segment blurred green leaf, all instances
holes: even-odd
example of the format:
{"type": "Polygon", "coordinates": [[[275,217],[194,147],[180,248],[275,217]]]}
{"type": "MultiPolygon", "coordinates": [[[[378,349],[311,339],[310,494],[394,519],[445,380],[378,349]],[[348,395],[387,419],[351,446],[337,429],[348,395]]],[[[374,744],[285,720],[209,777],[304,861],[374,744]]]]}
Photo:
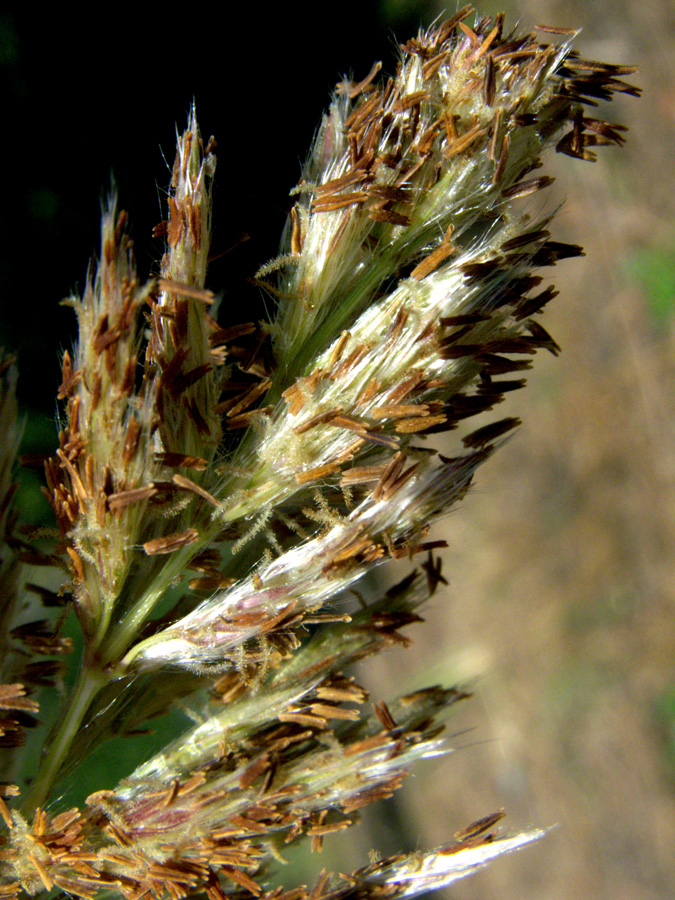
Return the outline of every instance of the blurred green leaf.
{"type": "Polygon", "coordinates": [[[675,683],[663,692],[657,701],[655,712],[657,726],[661,737],[665,764],[670,777],[675,779],[675,683]]]}
{"type": "Polygon", "coordinates": [[[628,264],[630,274],[640,285],[645,294],[649,311],[654,325],[661,330],[669,326],[675,312],[675,249],[670,247],[665,248],[650,248],[637,252],[628,264]]]}

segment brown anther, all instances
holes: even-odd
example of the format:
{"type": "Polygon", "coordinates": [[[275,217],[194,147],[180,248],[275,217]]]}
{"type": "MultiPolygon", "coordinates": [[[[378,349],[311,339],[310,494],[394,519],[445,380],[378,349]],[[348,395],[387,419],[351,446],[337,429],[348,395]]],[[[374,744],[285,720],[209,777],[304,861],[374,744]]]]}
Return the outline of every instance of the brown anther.
{"type": "Polygon", "coordinates": [[[328,463],[304,471],[295,475],[295,480],[298,485],[306,484],[316,480],[322,479],[329,475],[339,471],[339,465],[335,463],[328,463]]]}
{"type": "Polygon", "coordinates": [[[193,543],[199,539],[199,532],[195,528],[191,528],[184,531],[151,540],[143,544],[143,548],[147,556],[171,553],[193,543]]]}
{"type": "Polygon", "coordinates": [[[220,507],[220,501],[213,495],[195,482],[188,478],[179,474],[174,474],[172,481],[180,488],[187,491],[190,491],[205,500],[216,508],[220,507]]]}
{"type": "Polygon", "coordinates": [[[210,305],[214,302],[215,296],[212,291],[199,288],[195,286],[165,278],[159,278],[157,284],[161,290],[171,294],[196,300],[205,304],[210,305]]]}

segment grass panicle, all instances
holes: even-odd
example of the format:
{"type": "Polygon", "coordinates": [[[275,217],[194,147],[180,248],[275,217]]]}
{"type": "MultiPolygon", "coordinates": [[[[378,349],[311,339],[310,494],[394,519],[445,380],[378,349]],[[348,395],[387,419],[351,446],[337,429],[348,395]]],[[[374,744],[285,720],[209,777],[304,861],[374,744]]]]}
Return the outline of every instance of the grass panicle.
{"type": "Polygon", "coordinates": [[[12,778],[0,786],[2,896],[60,891],[79,897],[238,898],[251,894],[270,900],[326,900],[410,897],[448,884],[496,857],[540,837],[540,830],[505,838],[497,829],[501,811],[469,825],[448,846],[382,859],[348,875],[321,875],[314,887],[279,887],[276,870],[286,846],[307,839],[314,848],[357,821],[360,809],[397,791],[413,762],[448,751],[441,731],[455,704],[470,696],[458,686],[431,686],[403,696],[371,699],[354,674],[355,663],[395,645],[407,645],[426,601],[445,583],[431,527],[465,496],[478,469],[520,422],[490,412],[521,386],[538,350],[560,351],[539,317],[556,292],[539,272],[582,250],[554,239],[539,194],[553,179],[539,171],[547,149],[592,161],[597,147],[624,143],[624,127],[593,117],[596,100],[639,91],[623,79],[633,69],[579,58],[566,31],[509,32],[503,16],[474,18],[468,7],[405,44],[395,76],[381,81],[378,63],[362,81],[339,84],[296,188],[280,255],[257,271],[256,282],[274,299],[274,316],[265,323],[243,321],[235,304],[220,315],[208,280],[216,142],[201,140],[194,108],[178,143],[165,220],[154,229],[167,240],[158,275],[144,282],[137,272],[124,214],[113,196],[103,214],[100,253],[81,296],[70,299],[80,329],[76,347],[62,356],[59,445],[46,463],[46,489],[57,523],[55,535],[22,531],[12,506],[14,461],[21,433],[14,396],[16,369],[10,357],[0,359],[0,420],[5,438],[0,461],[0,514],[3,677],[0,687],[0,741],[12,778]],[[107,740],[128,741],[170,712],[175,727],[167,739],[147,737],[145,761],[105,782],[75,807],[64,800],[107,740]],[[388,591],[363,578],[389,560],[416,560],[418,566],[388,591]],[[52,726],[38,764],[21,764],[39,713],[52,726]],[[51,579],[41,586],[25,581],[25,564],[46,565],[51,579]]]}

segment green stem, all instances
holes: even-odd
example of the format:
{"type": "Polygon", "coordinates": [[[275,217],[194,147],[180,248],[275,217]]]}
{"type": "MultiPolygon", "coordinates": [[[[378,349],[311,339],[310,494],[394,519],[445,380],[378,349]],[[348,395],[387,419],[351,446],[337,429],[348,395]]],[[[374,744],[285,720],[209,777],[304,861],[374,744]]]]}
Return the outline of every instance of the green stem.
{"type": "Polygon", "coordinates": [[[43,757],[32,785],[26,796],[22,805],[22,814],[27,818],[31,818],[37,808],[43,806],[48,799],[74,739],[84,719],[93,699],[108,680],[101,670],[89,668],[83,664],[67,706],[63,711],[62,720],[52,735],[47,751],[43,757]]]}
{"type": "MultiPolygon", "coordinates": [[[[105,644],[101,649],[102,658],[107,665],[115,667],[124,656],[122,670],[136,654],[136,647],[130,656],[127,652],[137,638],[141,628],[173,581],[186,567],[202,547],[207,547],[226,523],[251,516],[269,504],[278,503],[284,498],[284,484],[267,477],[268,473],[265,469],[256,473],[242,490],[238,492],[241,496],[233,505],[201,527],[199,540],[183,549],[176,551],[149,587],[115,627],[107,633],[105,644]]],[[[291,489],[297,489],[293,483],[291,489]]]]}

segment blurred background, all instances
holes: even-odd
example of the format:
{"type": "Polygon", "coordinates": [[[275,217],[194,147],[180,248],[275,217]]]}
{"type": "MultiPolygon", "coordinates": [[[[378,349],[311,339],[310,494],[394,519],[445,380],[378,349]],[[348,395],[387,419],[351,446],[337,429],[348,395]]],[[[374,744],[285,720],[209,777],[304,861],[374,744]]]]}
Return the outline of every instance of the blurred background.
{"type": "MultiPolygon", "coordinates": [[[[508,829],[557,826],[538,844],[447,890],[450,898],[661,900],[675,896],[675,357],[675,7],[670,0],[581,0],[486,3],[478,8],[526,28],[542,23],[583,29],[576,43],[584,57],[639,66],[643,100],[618,98],[608,118],[631,126],[626,149],[607,148],[594,165],[562,157],[548,161],[557,177],[550,204],[566,200],[554,226],[554,238],[584,244],[587,258],[563,262],[554,273],[561,294],[547,311],[546,326],[564,349],[560,358],[539,358],[526,391],[516,394],[502,413],[524,418],[519,432],[479,474],[474,491],[436,534],[449,540],[443,569],[450,585],[437,594],[411,650],[391,653],[365,668],[362,679],[376,700],[439,681],[468,684],[475,694],[451,719],[453,754],[418,767],[405,788],[359,831],[330,841],[314,865],[344,870],[365,863],[371,848],[385,853],[443,843],[470,821],[505,806],[508,829]]],[[[276,251],[292,187],[330,91],[344,72],[363,78],[375,58],[394,68],[397,44],[456,5],[385,0],[378,2],[276,5],[270,13],[252,6],[225,13],[194,8],[177,19],[155,6],[152,19],[137,7],[95,7],[79,18],[56,5],[39,15],[28,5],[0,13],[0,95],[2,99],[0,263],[0,344],[17,352],[21,369],[21,398],[28,415],[25,452],[52,447],[59,352],[72,342],[74,316],[58,302],[83,284],[88,260],[97,247],[100,204],[114,182],[131,219],[141,274],[155,272],[162,247],[150,235],[162,212],[174,149],[174,122],[182,129],[194,96],[204,133],[218,140],[215,261],[208,286],[224,293],[223,306],[249,317],[261,299],[246,279],[276,251]]],[[[26,515],[37,522],[45,515],[36,485],[27,477],[20,496],[26,515]]]]}

